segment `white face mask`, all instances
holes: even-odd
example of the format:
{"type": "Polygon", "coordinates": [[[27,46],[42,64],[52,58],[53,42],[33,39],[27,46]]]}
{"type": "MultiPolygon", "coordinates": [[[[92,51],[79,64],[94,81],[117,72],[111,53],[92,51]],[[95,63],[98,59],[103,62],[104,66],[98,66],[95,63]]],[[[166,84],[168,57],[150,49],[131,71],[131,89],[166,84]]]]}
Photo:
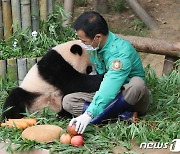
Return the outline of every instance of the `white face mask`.
{"type": "Polygon", "coordinates": [[[84,44],[81,40],[81,44],[82,48],[83,48],[88,51],[94,51],[99,49],[100,41],[97,47],[95,48],[92,46],[93,42],[95,41],[93,40],[91,44],[91,45],[88,45],[84,44]]]}

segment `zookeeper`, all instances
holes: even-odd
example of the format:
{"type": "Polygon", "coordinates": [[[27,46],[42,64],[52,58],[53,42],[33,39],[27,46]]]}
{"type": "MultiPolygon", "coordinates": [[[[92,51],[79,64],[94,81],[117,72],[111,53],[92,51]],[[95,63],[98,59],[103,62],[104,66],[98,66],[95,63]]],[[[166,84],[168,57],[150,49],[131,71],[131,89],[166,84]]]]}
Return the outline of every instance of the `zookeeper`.
{"type": "Polygon", "coordinates": [[[85,12],[79,16],[73,24],[73,27],[82,43],[82,47],[87,50],[90,56],[90,59],[95,68],[96,72],[99,74],[105,73],[104,77],[99,89],[96,93],[85,93],[79,92],[66,95],[63,99],[63,109],[75,116],[77,116],[70,121],[69,125],[76,124],[76,131],[81,134],[83,133],[86,127],[89,123],[96,124],[100,124],[106,119],[122,117],[127,118],[131,118],[137,112],[139,117],[147,113],[149,105],[151,101],[151,94],[145,83],[145,74],[140,57],[137,52],[131,44],[127,41],[119,37],[113,33],[109,31],[107,23],[101,15],[93,11],[89,12],[85,12]]]}

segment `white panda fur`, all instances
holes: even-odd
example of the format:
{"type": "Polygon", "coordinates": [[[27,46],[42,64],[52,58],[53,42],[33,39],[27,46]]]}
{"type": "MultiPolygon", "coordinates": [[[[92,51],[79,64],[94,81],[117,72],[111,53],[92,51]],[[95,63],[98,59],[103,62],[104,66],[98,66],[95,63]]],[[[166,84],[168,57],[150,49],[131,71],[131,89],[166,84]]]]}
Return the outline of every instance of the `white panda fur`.
{"type": "MultiPolygon", "coordinates": [[[[61,105],[62,95],[61,91],[59,90],[55,87],[43,80],[38,71],[37,64],[35,64],[29,71],[27,75],[25,77],[23,81],[20,86],[22,88],[28,91],[33,92],[37,92],[42,94],[40,98],[39,96],[34,102],[31,108],[29,108],[30,113],[31,112],[34,112],[48,105],[52,111],[57,111],[57,112],[61,111],[62,107],[61,105]]],[[[72,45],[76,44],[80,45],[80,40],[73,40],[75,41],[70,41],[62,44],[56,45],[58,46],[51,48],[57,51],[68,63],[72,65],[74,69],[81,73],[85,73],[86,71],[87,66],[89,66],[91,65],[87,51],[83,52],[81,56],[77,55],[72,54],[74,53],[69,52],[72,45]]]]}
{"type": "MultiPolygon", "coordinates": [[[[61,101],[64,94],[59,87],[47,82],[40,74],[38,66],[38,63],[31,68],[24,79],[19,88],[20,92],[17,92],[19,96],[20,94],[21,96],[21,90],[25,90],[25,94],[29,95],[29,91],[32,95],[36,94],[39,95],[40,93],[40,96],[33,96],[34,98],[28,102],[32,106],[25,106],[28,108],[29,112],[34,112],[39,110],[48,105],[48,107],[49,105],[51,110],[59,112],[62,110],[61,101]]],[[[70,52],[71,48],[73,45],[77,45],[81,46],[81,41],[79,40],[73,40],[75,41],[71,41],[64,43],[63,43],[52,48],[55,52],[56,52],[69,64],[77,71],[81,73],[85,74],[86,72],[87,67],[91,65],[87,51],[86,52],[83,48],[82,51],[83,51],[81,55],[74,53],[70,52]]],[[[88,78],[87,84],[85,81],[85,86],[83,90],[87,87],[86,84],[91,86],[92,88],[92,83],[98,84],[95,89],[98,90],[99,85],[103,78],[103,76],[93,76],[87,76],[84,78],[88,78]]],[[[18,114],[21,114],[19,113],[13,113],[15,112],[19,112],[19,110],[17,111],[11,111],[3,113],[3,119],[6,118],[18,118],[23,116],[18,114]]],[[[3,107],[3,110],[6,110],[7,107],[13,106],[12,101],[19,97],[14,97],[14,95],[10,93],[3,107]]],[[[12,89],[12,93],[15,93],[16,96],[16,89],[14,89],[14,92],[12,89]]],[[[62,73],[61,75],[63,76],[63,71],[58,73],[62,73]]],[[[15,103],[19,105],[19,102],[18,101],[15,103]]],[[[21,108],[24,108],[23,103],[21,108]]],[[[32,96],[28,96],[29,99],[32,96]]],[[[83,75],[76,73],[81,76],[83,75]]],[[[50,57],[46,57],[47,59],[50,57]]],[[[39,62],[41,63],[41,59],[39,62]]],[[[41,65],[44,64],[43,62],[41,65]]],[[[57,66],[52,66],[55,67],[57,66]]],[[[69,77],[72,78],[74,77],[69,77]]],[[[87,91],[89,90],[84,90],[87,91]]]]}

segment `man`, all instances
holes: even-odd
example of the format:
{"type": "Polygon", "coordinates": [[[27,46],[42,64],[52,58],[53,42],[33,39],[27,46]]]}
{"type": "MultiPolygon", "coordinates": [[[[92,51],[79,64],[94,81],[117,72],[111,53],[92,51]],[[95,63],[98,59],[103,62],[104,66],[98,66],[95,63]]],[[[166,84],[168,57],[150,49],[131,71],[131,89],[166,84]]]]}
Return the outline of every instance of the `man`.
{"type": "Polygon", "coordinates": [[[86,127],[90,123],[97,124],[109,118],[118,118],[121,114],[128,115],[134,115],[130,113],[137,112],[139,116],[145,115],[148,109],[151,100],[150,97],[150,92],[146,86],[144,79],[145,77],[144,71],[141,60],[138,54],[131,44],[127,41],[117,36],[108,30],[108,26],[105,20],[101,15],[96,12],[90,11],[92,12],[86,12],[80,15],[74,23],[73,26],[79,38],[82,42],[82,47],[89,51],[90,59],[93,64],[96,70],[99,74],[105,73],[103,81],[101,83],[99,90],[95,93],[82,93],[80,92],[67,95],[63,98],[63,109],[78,117],[72,119],[68,125],[76,124],[76,131],[81,134],[83,133],[86,127]],[[81,110],[87,106],[87,108],[83,114],[81,110]],[[86,101],[91,102],[88,107],[87,102],[86,101]]]}

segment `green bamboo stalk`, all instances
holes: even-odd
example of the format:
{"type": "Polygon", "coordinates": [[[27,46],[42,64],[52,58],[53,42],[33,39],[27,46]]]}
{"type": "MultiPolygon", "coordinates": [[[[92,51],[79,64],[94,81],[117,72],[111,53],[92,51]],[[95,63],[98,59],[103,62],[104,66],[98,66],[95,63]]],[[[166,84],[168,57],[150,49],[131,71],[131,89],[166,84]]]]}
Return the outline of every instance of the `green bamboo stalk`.
{"type": "Polygon", "coordinates": [[[39,10],[40,12],[39,7],[39,1],[37,0],[31,0],[31,7],[32,21],[32,27],[33,31],[38,31],[39,29],[40,21],[40,17],[39,10]]]}
{"type": "Polygon", "coordinates": [[[0,1],[0,39],[3,39],[3,22],[2,9],[2,1],[0,1]]]}
{"type": "Polygon", "coordinates": [[[12,12],[13,26],[13,30],[16,31],[19,27],[21,30],[21,20],[20,5],[20,0],[11,0],[12,12]]]}
{"type": "Polygon", "coordinates": [[[12,34],[12,22],[11,7],[10,0],[2,0],[3,15],[4,29],[4,37],[6,41],[12,34]]]}
{"type": "Polygon", "coordinates": [[[40,19],[42,20],[46,20],[47,18],[47,0],[39,0],[40,10],[40,19]]]}
{"type": "Polygon", "coordinates": [[[24,30],[28,28],[31,28],[31,17],[30,4],[30,0],[21,0],[21,10],[22,24],[22,29],[24,30]]]}
{"type": "Polygon", "coordinates": [[[27,73],[27,62],[26,58],[20,58],[22,59],[17,59],[18,73],[18,82],[20,86],[22,82],[27,73]]]}
{"type": "Polygon", "coordinates": [[[3,79],[1,80],[6,80],[6,60],[0,60],[0,80],[3,79]]]}
{"type": "Polygon", "coordinates": [[[35,59],[37,58],[27,58],[27,66],[28,72],[30,70],[33,65],[35,65],[37,60],[35,59]]]}
{"type": "Polygon", "coordinates": [[[7,77],[9,81],[13,81],[17,82],[17,64],[16,59],[10,58],[12,59],[7,59],[7,77]]]}

